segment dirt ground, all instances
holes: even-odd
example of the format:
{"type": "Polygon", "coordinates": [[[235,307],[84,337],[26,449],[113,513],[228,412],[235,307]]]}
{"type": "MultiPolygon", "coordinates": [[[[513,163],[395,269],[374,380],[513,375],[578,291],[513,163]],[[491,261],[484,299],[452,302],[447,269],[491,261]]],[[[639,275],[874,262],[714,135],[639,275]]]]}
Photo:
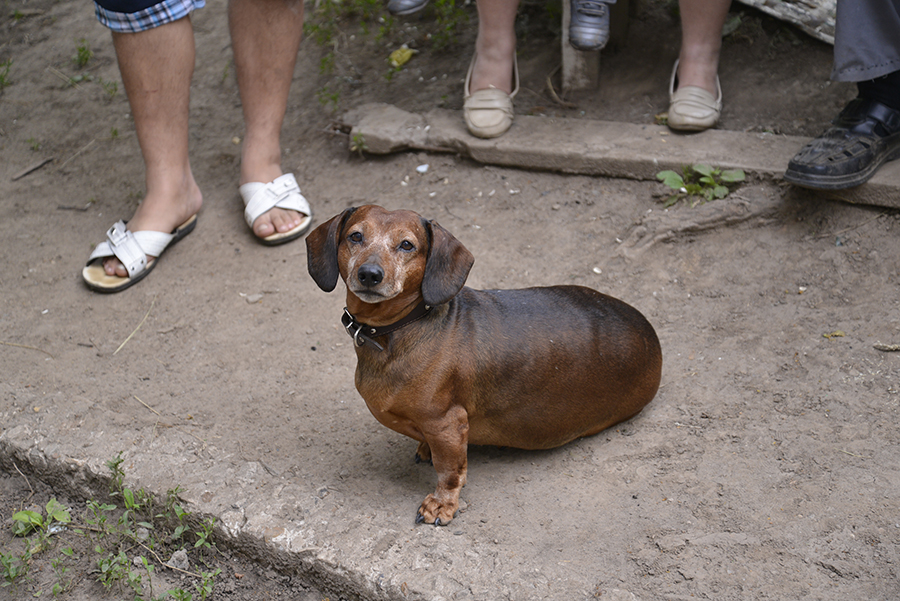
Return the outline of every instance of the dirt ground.
{"type": "MultiPolygon", "coordinates": [[[[416,210],[452,231],[477,257],[468,285],[483,289],[571,283],[591,286],[637,306],[658,330],[665,360],[661,392],[637,418],[606,432],[546,453],[471,447],[465,511],[445,529],[412,524],[418,503],[435,485],[433,468],[412,463],[416,444],[378,425],[353,388],[354,350],[339,324],[344,293],[323,294],[307,275],[303,242],[270,249],[257,243],[243,221],[236,179],[242,123],[222,2],[211,2],[193,18],[198,51],[192,96],[192,161],[205,201],[197,230],[167,253],[149,278],[121,295],[100,296],[85,289],[80,268],[113,221],[130,216],[142,196],[143,168],[108,33],[96,23],[89,5],[68,0],[4,0],[0,17],[0,63],[12,61],[0,99],[0,523],[7,524],[13,512],[55,495],[76,507],[105,488],[105,463],[121,451],[129,483],[161,493],[178,485],[191,512],[219,517],[221,560],[229,563],[212,599],[603,599],[607,600],[896,599],[900,594],[900,471],[900,356],[874,347],[900,343],[900,212],[838,203],[770,181],[751,180],[724,201],[662,211],[661,184],[523,171],[481,165],[450,155],[357,156],[335,126],[342,111],[365,102],[390,102],[406,110],[458,109],[474,36],[474,5],[454,44],[435,50],[433,11],[399,22],[383,41],[348,21],[328,48],[306,39],[296,73],[283,139],[285,168],[294,171],[320,222],[351,205],[370,203],[416,210]],[[385,56],[405,41],[420,52],[389,79],[385,56]],[[83,70],[71,58],[86,45],[94,54],[83,70]],[[722,219],[729,207],[751,207],[744,219],[722,219]],[[334,72],[318,68],[333,49],[334,72]],[[11,178],[46,159],[53,160],[27,175],[11,178]],[[635,248],[636,238],[660,241],[635,248]]],[[[678,26],[669,4],[641,1],[625,44],[602,54],[601,90],[570,95],[559,105],[546,88],[559,62],[558,26],[542,4],[522,8],[517,113],[647,123],[666,108],[668,77],[678,49],[678,26]]],[[[735,3],[744,22],[725,42],[720,71],[725,98],[723,129],[814,136],[854,92],[853,86],[829,84],[830,47],[735,3]]],[[[48,558],[21,587],[0,589],[0,598],[51,597],[48,558]]],[[[88,579],[60,598],[97,599],[88,579]]],[[[0,550],[18,549],[4,526],[0,550]]]]}

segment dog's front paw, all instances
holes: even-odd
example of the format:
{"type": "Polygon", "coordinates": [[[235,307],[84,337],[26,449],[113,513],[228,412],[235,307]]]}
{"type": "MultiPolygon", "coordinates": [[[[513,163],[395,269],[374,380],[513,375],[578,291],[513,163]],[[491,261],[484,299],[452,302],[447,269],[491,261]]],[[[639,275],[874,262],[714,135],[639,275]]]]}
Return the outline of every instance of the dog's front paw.
{"type": "Polygon", "coordinates": [[[416,520],[416,524],[423,523],[432,523],[437,526],[447,526],[458,513],[459,501],[445,502],[438,501],[434,494],[429,494],[424,500],[417,513],[416,520]]]}

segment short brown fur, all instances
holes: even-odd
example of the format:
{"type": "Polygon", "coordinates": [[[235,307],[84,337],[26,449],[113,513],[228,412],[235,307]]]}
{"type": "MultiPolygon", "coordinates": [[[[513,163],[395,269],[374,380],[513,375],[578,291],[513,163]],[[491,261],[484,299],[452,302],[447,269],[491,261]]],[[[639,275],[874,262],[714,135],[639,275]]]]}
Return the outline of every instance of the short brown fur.
{"type": "Polygon", "coordinates": [[[416,460],[432,460],[438,475],[437,489],[420,506],[416,520],[446,526],[458,510],[460,488],[466,484],[468,443],[535,449],[551,448],[598,432],[635,415],[657,394],[663,361],[658,339],[649,322],[635,309],[621,301],[581,286],[478,291],[463,286],[475,258],[447,229],[410,211],[388,211],[373,205],[347,210],[315,229],[307,238],[309,272],[322,290],[333,291],[339,276],[347,285],[347,309],[359,322],[374,327],[388,326],[406,317],[423,301],[432,308],[425,316],[375,340],[384,350],[368,344],[357,346],[356,388],[380,423],[419,442],[416,460]]]}

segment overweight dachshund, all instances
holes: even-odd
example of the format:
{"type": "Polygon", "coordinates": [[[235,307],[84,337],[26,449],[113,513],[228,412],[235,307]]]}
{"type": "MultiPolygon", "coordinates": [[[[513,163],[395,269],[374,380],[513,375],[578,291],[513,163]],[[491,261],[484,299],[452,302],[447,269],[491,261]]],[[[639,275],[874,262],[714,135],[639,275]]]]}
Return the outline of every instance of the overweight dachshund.
{"type": "Polygon", "coordinates": [[[509,290],[473,290],[464,285],[475,258],[449,231],[411,211],[392,211],[371,205],[346,210],[315,229],[307,238],[309,272],[319,287],[330,293],[340,277],[348,287],[343,324],[355,341],[358,363],[354,383],[373,415],[380,423],[419,442],[416,461],[432,461],[438,475],[438,487],[420,505],[415,522],[447,525],[457,513],[461,486],[466,484],[468,443],[543,450],[594,434],[636,415],[654,396],[660,383],[662,360],[657,334],[642,314],[622,301],[578,285],[509,290]]]}

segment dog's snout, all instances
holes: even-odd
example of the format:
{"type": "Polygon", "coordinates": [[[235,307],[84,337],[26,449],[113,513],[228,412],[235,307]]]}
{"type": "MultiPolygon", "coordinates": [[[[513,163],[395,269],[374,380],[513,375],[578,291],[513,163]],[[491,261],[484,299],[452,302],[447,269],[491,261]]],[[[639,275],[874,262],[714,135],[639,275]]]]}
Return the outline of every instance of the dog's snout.
{"type": "Polygon", "coordinates": [[[363,285],[370,288],[376,286],[382,282],[384,278],[384,270],[379,266],[374,264],[366,263],[359,267],[357,275],[359,282],[363,285]]]}

